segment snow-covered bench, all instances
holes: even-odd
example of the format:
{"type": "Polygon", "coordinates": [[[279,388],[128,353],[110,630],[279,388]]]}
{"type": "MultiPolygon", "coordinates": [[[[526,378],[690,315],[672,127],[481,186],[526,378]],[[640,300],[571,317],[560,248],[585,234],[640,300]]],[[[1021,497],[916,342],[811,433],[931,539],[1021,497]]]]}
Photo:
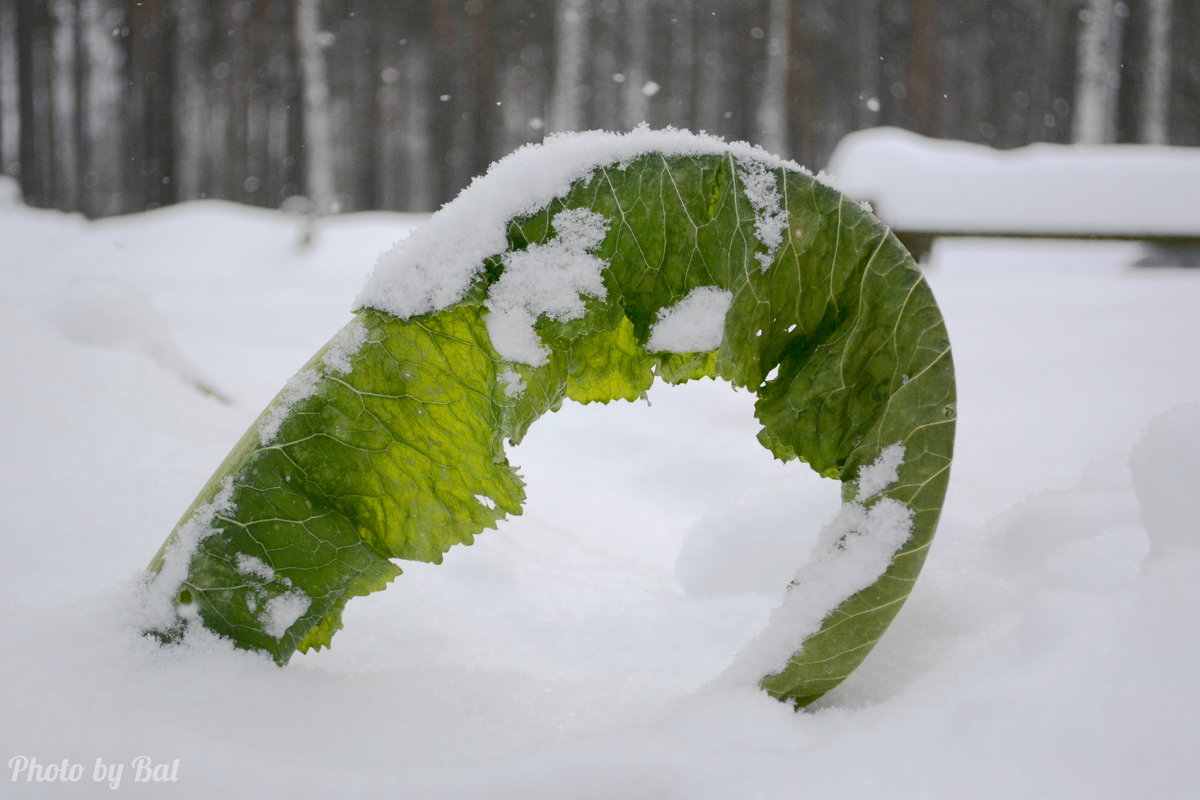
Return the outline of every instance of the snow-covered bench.
{"type": "Polygon", "coordinates": [[[1156,244],[1200,246],[1200,148],[1124,145],[1089,146],[1037,144],[1006,151],[962,142],[931,139],[900,129],[883,127],[854,132],[841,139],[826,168],[836,185],[849,196],[870,202],[876,213],[919,260],[927,255],[936,239],[944,237],[996,237],[1142,240],[1156,244]]]}

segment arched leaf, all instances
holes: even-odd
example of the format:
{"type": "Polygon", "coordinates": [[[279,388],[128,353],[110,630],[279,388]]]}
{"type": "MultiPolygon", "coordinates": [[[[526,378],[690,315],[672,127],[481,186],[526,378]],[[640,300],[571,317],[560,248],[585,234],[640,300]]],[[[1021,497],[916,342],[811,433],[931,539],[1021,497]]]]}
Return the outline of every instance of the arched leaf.
{"type": "Polygon", "coordinates": [[[912,589],[936,526],[948,480],[955,416],[953,371],[942,317],[914,260],[871,214],[802,170],[754,149],[674,134],[662,148],[651,131],[608,138],[609,150],[545,168],[557,177],[498,211],[509,181],[557,147],[519,152],[520,171],[501,162],[409,245],[383,259],[354,320],[300,371],[226,459],[150,566],[148,628],[168,640],[197,623],[285,664],[294,651],[329,645],[348,599],[380,589],[401,572],[391,559],[440,562],[445,552],[522,509],[523,483],[505,459],[505,442],[518,442],[533,422],[568,398],[584,402],[637,399],[657,377],[675,383],[710,375],[755,392],[761,443],[780,459],[801,459],[823,475],[843,480],[847,512],[827,535],[825,561],[800,573],[788,596],[822,598],[831,604],[764,645],[763,686],[775,696],[804,705],[835,686],[865,657],[912,589]],[[884,558],[869,574],[845,577],[860,545],[884,558]]]}

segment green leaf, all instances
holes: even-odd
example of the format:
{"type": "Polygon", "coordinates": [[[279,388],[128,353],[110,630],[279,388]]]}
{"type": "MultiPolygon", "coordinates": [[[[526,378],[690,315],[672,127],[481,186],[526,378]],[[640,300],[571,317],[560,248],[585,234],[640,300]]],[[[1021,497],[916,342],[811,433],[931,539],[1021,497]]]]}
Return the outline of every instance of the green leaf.
{"type": "Polygon", "coordinates": [[[349,598],[380,589],[400,572],[390,559],[440,562],[443,553],[522,508],[523,484],[505,458],[504,441],[519,441],[531,423],[569,398],[583,402],[638,399],[657,377],[673,383],[712,376],[756,392],[761,443],[782,460],[799,458],[824,475],[840,477],[853,500],[855,478],[891,444],[903,443],[906,454],[897,481],[881,493],[913,510],[913,532],[880,578],[839,605],[795,654],[762,682],[772,695],[803,705],[837,685],[861,662],[900,608],[920,570],[940,514],[952,452],[956,396],[947,336],[934,299],[913,260],[884,226],[853,202],[804,173],[728,155],[673,156],[650,154],[599,168],[535,212],[508,221],[509,251],[546,243],[554,237],[554,216],[564,209],[588,208],[608,220],[607,236],[591,253],[604,261],[604,296],[588,298],[581,317],[537,320],[536,331],[550,355],[540,367],[507,361],[497,352],[485,325],[488,291],[504,271],[504,253],[489,254],[458,303],[407,319],[367,308],[309,364],[233,450],[151,565],[151,589],[170,606],[151,629],[171,640],[192,620],[284,664],[295,650],[328,645],[349,598]],[[660,313],[700,287],[717,287],[733,295],[719,347],[706,353],[652,353],[645,346],[660,313]],[[781,198],[773,219],[748,183],[767,181],[781,198]],[[771,243],[771,219],[782,220],[771,243]]]}

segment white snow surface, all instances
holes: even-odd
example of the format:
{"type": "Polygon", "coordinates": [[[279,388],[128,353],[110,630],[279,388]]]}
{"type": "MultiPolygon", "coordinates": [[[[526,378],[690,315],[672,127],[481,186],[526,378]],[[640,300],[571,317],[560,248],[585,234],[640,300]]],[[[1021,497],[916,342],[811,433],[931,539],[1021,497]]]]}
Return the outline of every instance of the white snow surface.
{"type": "Polygon", "coordinates": [[[1200,695],[1195,610],[1200,607],[1200,557],[1194,501],[1200,443],[1200,270],[1128,268],[1142,251],[1132,244],[949,241],[937,249],[927,273],[954,340],[960,411],[955,461],[943,521],[911,598],[859,671],[808,711],[797,713],[750,686],[714,686],[761,630],[838,505],[839,485],[773,459],[757,444],[752,395],[709,381],[650,390],[651,404],[568,405],[537,423],[510,457],[528,481],[527,512],[448,554],[443,565],[410,564],[386,591],[351,602],[332,650],[297,656],[286,669],[197,631],[183,646],[164,650],[138,633],[134,599],[144,567],[226,453],[290,376],[341,326],[374,255],[417,220],[397,214],[322,218],[314,250],[297,251],[298,223],[274,212],[203,202],[99,222],[21,207],[0,207],[0,533],[0,764],[18,755],[85,764],[80,784],[3,783],[6,797],[236,796],[757,798],[828,797],[961,798],[1190,798],[1200,781],[1200,695]],[[142,347],[111,346],[61,322],[63,287],[84,294],[112,280],[142,296],[146,332],[165,326],[180,353],[231,399],[222,404],[142,347]],[[180,763],[177,783],[137,793],[128,764],[139,755],[180,763]],[[127,764],[120,793],[90,779],[95,759],[127,764]]]}
{"type": "Polygon", "coordinates": [[[718,348],[723,340],[725,318],[733,298],[732,293],[717,286],[704,286],[695,288],[672,307],[660,309],[647,342],[647,349],[654,352],[691,353],[707,352],[718,348]]]}
{"type": "Polygon", "coordinates": [[[946,231],[1057,233],[1200,234],[1200,148],[1139,145],[1068,145],[1040,143],[1005,151],[975,144],[931,139],[898,128],[880,127],[849,133],[837,145],[826,168],[835,186],[855,199],[870,201],[881,220],[894,227],[946,231]]]}
{"type": "Polygon", "coordinates": [[[543,143],[526,145],[498,161],[431,218],[429,222],[382,254],[357,300],[357,306],[377,308],[404,318],[441,309],[460,300],[483,267],[483,260],[505,250],[507,224],[513,218],[533,213],[553,200],[566,194],[574,181],[587,177],[603,166],[626,163],[649,152],[670,156],[730,154],[744,163],[760,163],[772,168],[783,168],[808,173],[803,167],[743,142],[727,142],[714,136],[673,129],[652,130],[644,125],[624,134],[602,131],[551,134],[543,143]]]}

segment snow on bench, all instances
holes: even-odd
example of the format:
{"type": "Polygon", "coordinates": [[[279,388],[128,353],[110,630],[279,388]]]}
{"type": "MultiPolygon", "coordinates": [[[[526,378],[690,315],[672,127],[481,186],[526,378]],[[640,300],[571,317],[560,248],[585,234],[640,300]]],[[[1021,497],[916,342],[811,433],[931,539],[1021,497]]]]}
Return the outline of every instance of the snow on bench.
{"type": "Polygon", "coordinates": [[[1200,245],[1200,148],[1135,145],[1067,145],[1040,143],[1005,151],[963,142],[931,139],[898,128],[880,127],[847,134],[836,148],[826,169],[838,187],[849,196],[868,201],[918,260],[928,254],[935,239],[948,236],[1143,240],[1160,244],[1200,245]]]}

